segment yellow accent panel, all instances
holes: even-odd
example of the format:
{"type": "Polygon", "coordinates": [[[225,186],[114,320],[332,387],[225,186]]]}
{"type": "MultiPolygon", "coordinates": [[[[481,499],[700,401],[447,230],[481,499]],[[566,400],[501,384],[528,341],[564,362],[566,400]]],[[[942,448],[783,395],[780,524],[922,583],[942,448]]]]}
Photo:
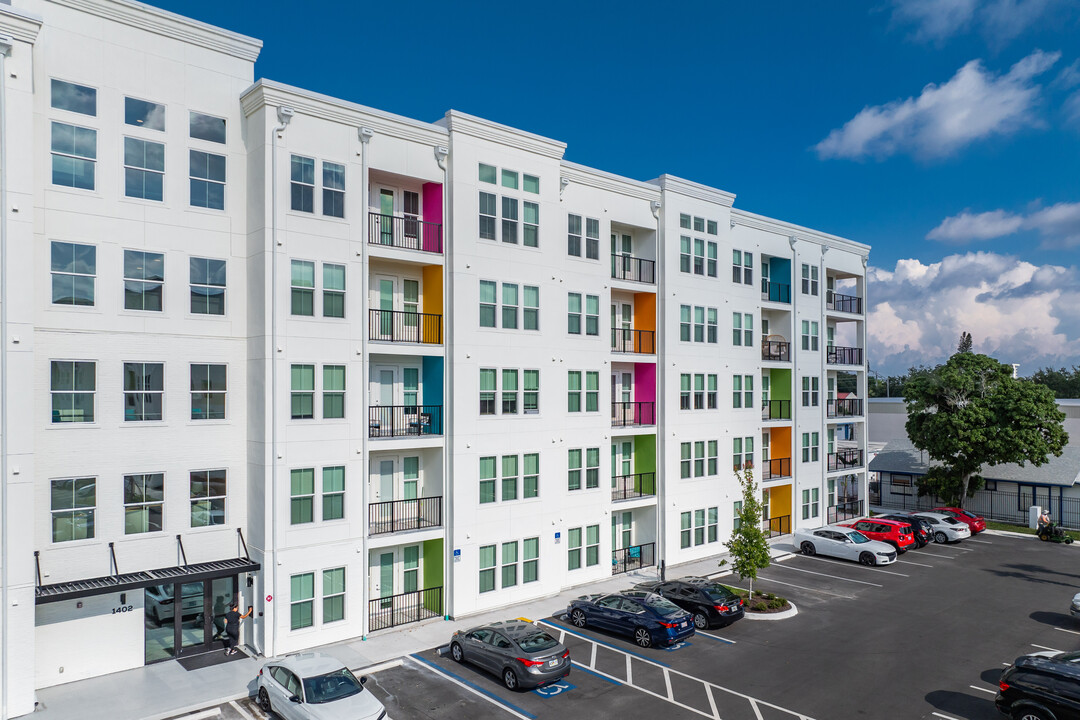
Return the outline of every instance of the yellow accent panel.
{"type": "Polygon", "coordinates": [[[792,457],[791,434],[791,427],[774,427],[770,429],[770,440],[769,453],[770,459],[783,459],[792,457]]]}
{"type": "Polygon", "coordinates": [[[792,500],[791,496],[792,488],[791,484],[769,488],[769,492],[770,502],[769,513],[771,517],[779,517],[787,515],[791,516],[792,500]]]}
{"type": "Polygon", "coordinates": [[[632,324],[633,329],[643,331],[651,331],[655,332],[656,326],[656,297],[655,293],[635,293],[634,298],[634,302],[632,324]]]}
{"type": "MultiPolygon", "coordinates": [[[[443,285],[442,266],[434,265],[427,265],[422,268],[422,287],[421,312],[426,314],[443,315],[443,285]]],[[[442,341],[438,336],[438,325],[433,322],[421,322],[423,335],[422,342],[427,343],[438,343],[442,341]]]]}

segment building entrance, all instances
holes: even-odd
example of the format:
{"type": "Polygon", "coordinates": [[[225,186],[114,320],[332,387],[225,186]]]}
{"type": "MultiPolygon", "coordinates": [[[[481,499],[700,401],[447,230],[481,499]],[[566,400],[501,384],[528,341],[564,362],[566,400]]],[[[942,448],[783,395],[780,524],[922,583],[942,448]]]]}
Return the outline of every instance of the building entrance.
{"type": "Polygon", "coordinates": [[[238,595],[238,575],[181,583],[171,583],[146,587],[144,591],[145,625],[145,663],[150,663],[223,649],[225,641],[225,615],[238,595]]]}

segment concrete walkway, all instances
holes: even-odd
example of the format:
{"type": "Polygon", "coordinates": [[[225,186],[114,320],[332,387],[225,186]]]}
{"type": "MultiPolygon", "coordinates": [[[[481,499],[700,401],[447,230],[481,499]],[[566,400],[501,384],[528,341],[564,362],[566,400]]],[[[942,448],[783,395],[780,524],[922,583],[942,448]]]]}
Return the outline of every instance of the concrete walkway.
{"type": "MultiPolygon", "coordinates": [[[[23,718],[40,720],[161,720],[256,694],[256,674],[266,658],[235,661],[199,670],[187,671],[176,662],[166,662],[38,690],[38,711],[23,718]]],[[[455,630],[509,618],[523,617],[535,620],[564,610],[570,600],[586,593],[617,591],[642,581],[657,579],[658,568],[650,567],[574,588],[546,598],[450,621],[438,619],[379,632],[364,640],[352,640],[316,648],[335,656],[352,669],[359,670],[447,643],[455,630]]],[[[667,577],[728,574],[731,568],[717,566],[726,554],[668,568],[667,577]]],[[[785,555],[794,550],[786,538],[778,538],[773,547],[773,557],[785,555]]]]}

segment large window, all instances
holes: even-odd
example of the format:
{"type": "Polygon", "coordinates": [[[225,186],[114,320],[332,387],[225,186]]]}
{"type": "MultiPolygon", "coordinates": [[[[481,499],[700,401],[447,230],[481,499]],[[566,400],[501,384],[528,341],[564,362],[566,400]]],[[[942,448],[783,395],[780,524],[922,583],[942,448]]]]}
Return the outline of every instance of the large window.
{"type": "Polygon", "coordinates": [[[345,377],[346,367],[342,365],[323,365],[323,419],[340,419],[345,417],[345,377]]]}
{"type": "Polygon", "coordinates": [[[95,419],[96,362],[88,361],[51,361],[51,395],[52,423],[92,423],[95,419]]]}
{"type": "Polygon", "coordinates": [[[819,349],[819,326],[818,322],[803,320],[801,323],[801,341],[802,349],[816,351],[819,349]]]}
{"type": "Polygon", "coordinates": [[[51,79],[51,92],[50,103],[52,108],[68,111],[91,116],[96,116],[96,89],[56,79],[51,79]]]}
{"type": "Polygon", "coordinates": [[[581,371],[568,371],[568,412],[580,412],[582,409],[581,401],[582,383],[582,375],[581,371]]]}
{"type": "Polygon", "coordinates": [[[322,521],[343,519],[344,515],[345,466],[331,466],[322,468],[322,521]]]}
{"type": "Polygon", "coordinates": [[[309,213],[314,213],[315,163],[315,159],[295,155],[291,155],[291,210],[309,213]]]}
{"type": "Polygon", "coordinates": [[[585,373],[586,377],[586,404],[585,408],[586,412],[599,412],[599,372],[593,371],[589,371],[585,373]]]}
{"type": "Polygon", "coordinates": [[[124,307],[129,310],[162,311],[162,306],[164,275],[164,254],[132,250],[124,250],[124,307]]]}
{"type": "Polygon", "coordinates": [[[754,439],[751,435],[744,438],[733,438],[733,469],[737,472],[745,468],[754,467],[754,439]]]}
{"type": "Polygon", "coordinates": [[[195,207],[223,210],[226,179],[226,156],[192,149],[189,153],[189,176],[190,204],[195,207]]]}
{"type": "Polygon", "coordinates": [[[324,570],[322,581],[323,605],[323,623],[342,621],[345,617],[345,596],[346,588],[345,567],[324,570]]]}
{"type": "Polygon", "coordinates": [[[502,543],[501,587],[505,588],[517,585],[518,581],[518,562],[519,558],[518,553],[519,546],[517,541],[502,543]]]}
{"type": "Polygon", "coordinates": [[[585,310],[586,320],[586,335],[595,336],[599,336],[599,296],[586,295],[586,306],[585,310]]]}
{"type": "Polygon", "coordinates": [[[54,543],[93,538],[95,533],[96,479],[91,477],[52,480],[50,484],[50,497],[52,529],[52,539],[54,543]]]}
{"type": "Polygon", "coordinates": [[[803,520],[808,520],[819,516],[819,489],[816,488],[802,490],[802,500],[801,507],[803,520]]]}
{"type": "Polygon", "coordinates": [[[753,253],[737,250],[733,250],[733,259],[732,278],[733,282],[751,285],[753,281],[753,253]]]}
{"type": "Polygon", "coordinates": [[[483,593],[495,590],[496,545],[488,545],[479,547],[479,592],[483,593]]]}
{"type": "Polygon", "coordinates": [[[191,420],[221,420],[226,418],[227,366],[214,364],[194,364],[190,366],[191,420]]]}
{"type": "Polygon", "coordinates": [[[323,263],[323,317],[345,318],[345,265],[323,263]]]}
{"type": "Polygon", "coordinates": [[[753,314],[735,312],[733,315],[733,345],[740,346],[750,347],[754,345],[753,334],[753,314]]]}
{"type": "Polygon", "coordinates": [[[586,527],[586,565],[590,567],[598,565],[600,561],[599,550],[600,535],[599,530],[600,525],[591,525],[586,527]]]}
{"type": "Polygon", "coordinates": [[[130,137],[124,137],[124,146],[125,196],[130,197],[158,201],[163,201],[163,183],[165,167],[165,147],[163,143],[152,142],[130,137]]]}
{"type": "Polygon", "coordinates": [[[480,191],[479,196],[479,211],[478,232],[480,239],[496,240],[496,214],[498,198],[495,194],[480,191]]]}
{"type": "Polygon", "coordinates": [[[481,368],[479,380],[479,415],[496,415],[496,397],[497,369],[481,368]]]}
{"type": "Polygon", "coordinates": [[[125,534],[136,534],[161,531],[163,527],[164,473],[125,475],[123,480],[124,486],[124,516],[125,534]]]}
{"type": "Polygon", "coordinates": [[[802,462],[816,462],[819,458],[819,432],[802,433],[802,462]]]}
{"type": "Polygon", "coordinates": [[[226,261],[214,259],[192,257],[189,261],[190,305],[191,314],[225,315],[226,275],[226,261]]]}
{"type": "Polygon", "coordinates": [[[801,293],[816,296],[819,292],[819,270],[817,266],[812,266],[808,264],[801,264],[801,293]]]}
{"type": "Polygon", "coordinates": [[[496,327],[497,293],[497,283],[493,281],[489,281],[481,280],[479,287],[479,321],[480,327],[488,327],[492,328],[496,327]]]}
{"type": "Polygon", "coordinates": [[[323,161],[322,166],[322,212],[324,216],[344,218],[345,184],[345,165],[323,161]]]}
{"type": "Polygon", "coordinates": [[[163,419],[163,382],[164,366],[160,363],[124,363],[124,422],[159,421],[163,419]]]}
{"type": "Polygon", "coordinates": [[[681,236],[680,241],[680,271],[686,273],[691,273],[691,245],[692,241],[690,237],[686,236],[681,236]]]}
{"type": "Polygon", "coordinates": [[[802,379],[802,386],[801,403],[803,407],[817,407],[819,404],[819,378],[804,376],[802,379]]]}
{"type": "Polygon", "coordinates": [[[523,245],[526,247],[538,247],[539,204],[526,201],[523,204],[523,245]]]}
{"type": "Polygon", "coordinates": [[[516,329],[518,326],[518,314],[519,304],[518,289],[518,284],[502,283],[502,327],[505,329],[516,329]]]}
{"type": "Polygon", "coordinates": [[[569,256],[581,257],[582,233],[582,226],[581,217],[573,214],[568,215],[568,239],[567,250],[569,256]]]}
{"type": "Polygon", "coordinates": [[[290,473],[290,525],[306,524],[314,522],[314,503],[315,497],[314,468],[304,468],[300,469],[292,469],[290,473]]]}
{"type": "Polygon", "coordinates": [[[567,326],[569,334],[581,334],[582,316],[582,298],[580,293],[568,293],[568,322],[567,326]]]}
{"type": "Polygon", "coordinates": [[[496,456],[482,457],[479,460],[479,504],[496,503],[496,456]]]}
{"type": "Polygon", "coordinates": [[[519,397],[518,386],[519,373],[517,369],[502,369],[502,414],[517,414],[519,405],[518,400],[519,397]]]}
{"type": "Polygon", "coordinates": [[[502,196],[502,241],[506,243],[511,243],[516,244],[518,241],[518,220],[519,202],[517,198],[502,196]]]}
{"type": "Polygon", "coordinates": [[[291,315],[314,316],[315,263],[310,261],[291,260],[291,315]]]}
{"type": "Polygon", "coordinates": [[[523,410],[524,414],[537,414],[539,410],[539,370],[535,369],[525,369],[523,372],[523,410]]]}
{"type": "Polygon", "coordinates": [[[290,576],[290,627],[292,631],[314,626],[313,608],[314,604],[314,573],[305,573],[290,576]]]}
{"type": "Polygon", "coordinates": [[[539,538],[527,538],[522,542],[523,556],[522,579],[523,584],[537,581],[539,579],[538,575],[539,553],[539,538]]]}
{"type": "Polygon", "coordinates": [[[567,542],[568,550],[568,570],[573,571],[582,567],[582,528],[569,528],[567,542]]]}
{"type": "Polygon", "coordinates": [[[595,260],[599,258],[599,220],[591,218],[586,218],[586,258],[595,260]]]}
{"type": "Polygon", "coordinates": [[[523,490],[522,497],[526,499],[538,497],[539,475],[539,453],[523,454],[523,490]]]}
{"type": "Polygon", "coordinates": [[[165,131],[165,105],[129,97],[125,97],[125,124],[152,130],[165,131]]]}
{"type": "Polygon", "coordinates": [[[190,472],[190,485],[189,492],[191,513],[190,518],[191,528],[224,525],[226,521],[226,502],[227,494],[226,469],[195,471],[190,472]]]}
{"type": "Polygon", "coordinates": [[[96,246],[91,245],[53,241],[51,245],[51,261],[52,303],[62,305],[93,306],[95,302],[96,246]]]}
{"type": "Polygon", "coordinates": [[[191,138],[223,144],[226,142],[226,119],[191,111],[189,115],[189,134],[191,138]]]}
{"type": "Polygon", "coordinates": [[[291,419],[310,419],[314,417],[315,365],[293,364],[291,368],[291,419]]]}
{"type": "Polygon", "coordinates": [[[530,286],[526,285],[523,289],[524,293],[523,329],[528,330],[539,330],[539,310],[540,306],[539,295],[539,288],[535,286],[530,286]]]}
{"type": "Polygon", "coordinates": [[[745,408],[750,409],[754,408],[753,397],[753,375],[746,375],[742,376],[736,375],[733,378],[733,408],[745,408]]]}
{"type": "Polygon", "coordinates": [[[60,186],[91,190],[95,190],[96,152],[97,130],[56,122],[51,122],[51,133],[52,184],[60,186]]]}

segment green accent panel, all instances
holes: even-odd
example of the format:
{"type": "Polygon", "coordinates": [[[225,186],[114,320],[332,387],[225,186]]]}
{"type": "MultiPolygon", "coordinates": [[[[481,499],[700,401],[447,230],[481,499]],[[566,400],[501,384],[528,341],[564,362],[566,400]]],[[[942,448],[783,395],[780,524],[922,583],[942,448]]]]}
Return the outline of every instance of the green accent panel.
{"type": "Polygon", "coordinates": [[[787,369],[772,369],[770,372],[770,400],[786,400],[790,401],[792,397],[792,385],[791,370],[787,369]]]}
{"type": "MultiPolygon", "coordinates": [[[[446,591],[443,580],[443,573],[444,555],[442,538],[423,542],[423,556],[424,560],[423,577],[423,589],[443,586],[444,596],[446,591]]],[[[444,607],[425,607],[430,611],[440,614],[444,612],[444,607]]],[[[429,599],[432,594],[425,594],[425,603],[434,603],[434,598],[429,599]]]]}
{"type": "Polygon", "coordinates": [[[635,473],[656,472],[656,440],[655,435],[637,435],[634,439],[634,445],[633,449],[634,457],[634,464],[633,468],[635,473]]]}

